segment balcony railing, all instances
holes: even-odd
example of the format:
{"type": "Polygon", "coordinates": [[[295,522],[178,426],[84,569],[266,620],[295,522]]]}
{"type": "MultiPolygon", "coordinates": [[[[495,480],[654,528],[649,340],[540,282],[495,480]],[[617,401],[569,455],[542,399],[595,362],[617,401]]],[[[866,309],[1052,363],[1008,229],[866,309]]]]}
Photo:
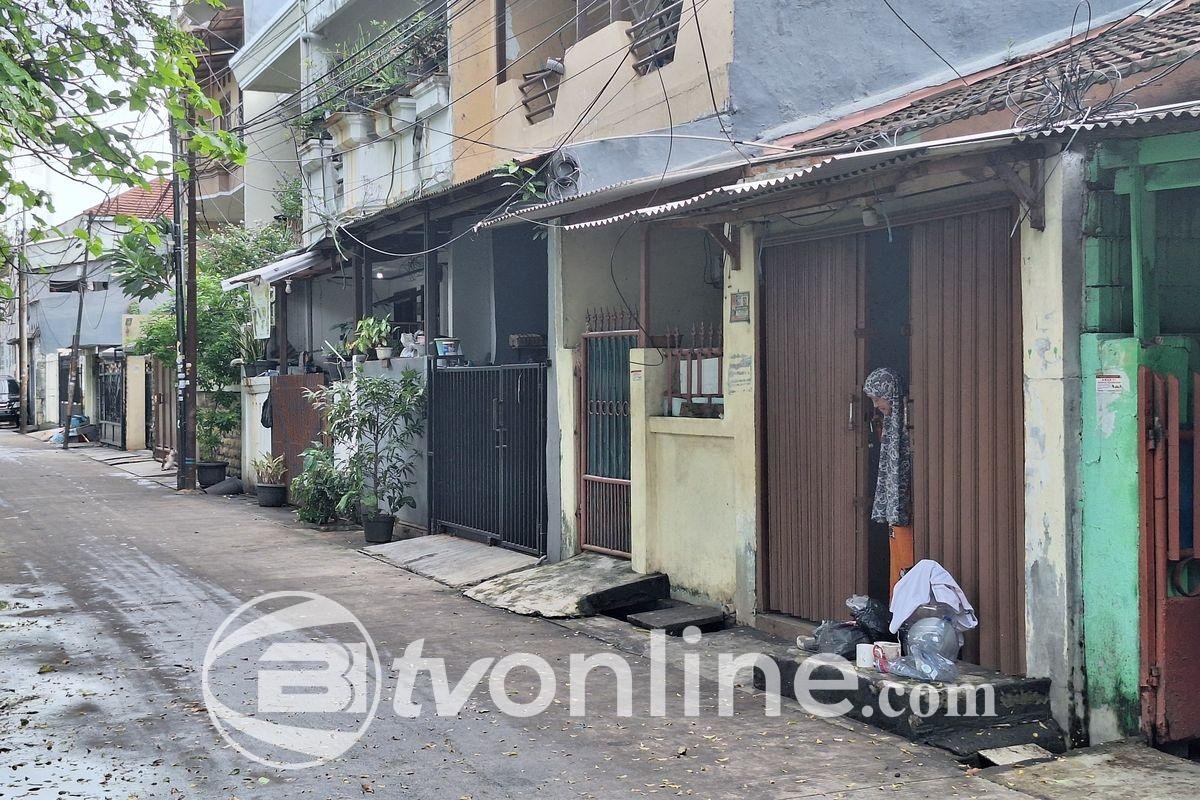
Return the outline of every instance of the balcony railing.
{"type": "Polygon", "coordinates": [[[402,25],[373,21],[357,38],[336,48],[336,63],[326,76],[319,81],[311,98],[306,104],[309,112],[333,111],[368,107],[386,96],[403,94],[428,77],[445,71],[447,63],[447,29],[443,16],[426,16],[417,14],[402,25]]]}

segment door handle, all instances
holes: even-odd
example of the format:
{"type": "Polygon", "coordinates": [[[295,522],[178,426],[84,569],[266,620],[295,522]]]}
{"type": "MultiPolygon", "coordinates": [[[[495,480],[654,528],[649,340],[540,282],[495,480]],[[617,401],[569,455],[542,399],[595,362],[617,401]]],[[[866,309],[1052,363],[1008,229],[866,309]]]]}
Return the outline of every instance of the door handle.
{"type": "Polygon", "coordinates": [[[849,407],[847,423],[847,430],[851,431],[856,430],[856,395],[850,395],[849,402],[849,407]]]}

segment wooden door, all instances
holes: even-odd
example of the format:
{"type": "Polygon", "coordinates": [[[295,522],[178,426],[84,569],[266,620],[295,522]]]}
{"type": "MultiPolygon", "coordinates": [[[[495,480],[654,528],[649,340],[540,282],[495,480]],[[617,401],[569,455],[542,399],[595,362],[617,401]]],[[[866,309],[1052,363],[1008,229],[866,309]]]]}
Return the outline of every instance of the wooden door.
{"type": "Polygon", "coordinates": [[[936,559],[955,577],[978,612],[979,630],[968,635],[963,658],[1010,673],[1024,672],[1024,449],[1019,272],[1016,242],[1010,235],[1014,219],[1011,209],[1002,208],[914,224],[910,238],[911,343],[910,416],[914,448],[914,516],[916,557],[936,559]]]}
{"type": "Polygon", "coordinates": [[[766,559],[759,599],[763,610],[815,620],[846,617],[845,598],[866,589],[866,534],[856,498],[863,483],[862,380],[863,344],[857,333],[863,326],[865,239],[861,234],[770,246],[766,248],[763,299],[764,468],[766,526],[760,558],[766,559]]]}

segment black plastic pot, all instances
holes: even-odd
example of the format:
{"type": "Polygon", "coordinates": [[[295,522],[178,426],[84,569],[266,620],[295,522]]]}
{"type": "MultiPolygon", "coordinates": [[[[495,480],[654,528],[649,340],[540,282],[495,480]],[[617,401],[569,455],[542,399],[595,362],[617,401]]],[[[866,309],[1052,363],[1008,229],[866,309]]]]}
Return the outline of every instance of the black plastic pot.
{"type": "Polygon", "coordinates": [[[362,519],[365,541],[369,543],[387,543],[392,541],[395,518],[389,515],[362,519]]]}
{"type": "Polygon", "coordinates": [[[226,473],[228,462],[208,462],[200,461],[195,464],[197,484],[202,488],[206,488],[222,481],[226,478],[226,473]]]}
{"type": "Polygon", "coordinates": [[[285,485],[277,484],[268,484],[258,483],[255,488],[258,504],[263,507],[279,507],[285,505],[287,493],[285,485]]]}

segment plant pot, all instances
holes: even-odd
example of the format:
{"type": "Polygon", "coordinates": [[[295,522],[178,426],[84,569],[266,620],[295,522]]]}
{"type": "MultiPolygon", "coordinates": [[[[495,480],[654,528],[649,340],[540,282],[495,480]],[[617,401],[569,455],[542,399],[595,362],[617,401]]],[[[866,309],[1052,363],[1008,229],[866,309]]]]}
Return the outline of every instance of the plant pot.
{"type": "Polygon", "coordinates": [[[226,478],[226,473],[228,462],[199,461],[195,464],[197,484],[202,488],[207,488],[220,482],[226,478]]]}
{"type": "Polygon", "coordinates": [[[277,366],[278,361],[274,359],[259,359],[243,365],[244,373],[246,377],[259,377],[269,370],[273,369],[277,366]]]}
{"type": "Polygon", "coordinates": [[[362,519],[365,542],[370,543],[387,543],[392,541],[395,518],[391,514],[362,519]]]}
{"type": "Polygon", "coordinates": [[[287,495],[286,485],[280,484],[268,484],[260,483],[256,485],[256,493],[258,504],[262,507],[280,507],[284,505],[286,501],[287,495]]]}
{"type": "Polygon", "coordinates": [[[380,360],[391,359],[393,355],[394,347],[376,347],[375,350],[376,358],[380,360]]]}

